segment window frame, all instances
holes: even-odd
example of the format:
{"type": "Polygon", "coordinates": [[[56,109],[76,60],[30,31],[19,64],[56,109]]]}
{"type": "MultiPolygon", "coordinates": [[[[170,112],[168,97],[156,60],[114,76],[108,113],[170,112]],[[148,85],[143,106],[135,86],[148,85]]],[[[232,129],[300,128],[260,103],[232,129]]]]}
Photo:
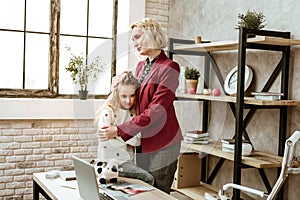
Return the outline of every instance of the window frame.
{"type": "MultiPolygon", "coordinates": [[[[49,65],[48,89],[8,89],[0,88],[0,97],[19,98],[46,98],[44,97],[53,98],[64,98],[68,99],[75,98],[79,95],[71,94],[59,94],[59,58],[60,46],[59,48],[60,40],[60,9],[60,0],[51,0],[50,15],[50,36],[49,65]]],[[[116,76],[116,40],[117,30],[118,8],[118,0],[113,0],[113,9],[112,40],[112,52],[111,77],[116,76]]],[[[107,95],[93,95],[94,98],[103,98],[107,95]]],[[[38,32],[26,31],[25,29],[24,34],[29,33],[36,33],[38,32]]],[[[13,29],[8,31],[14,31],[13,29]]]]}

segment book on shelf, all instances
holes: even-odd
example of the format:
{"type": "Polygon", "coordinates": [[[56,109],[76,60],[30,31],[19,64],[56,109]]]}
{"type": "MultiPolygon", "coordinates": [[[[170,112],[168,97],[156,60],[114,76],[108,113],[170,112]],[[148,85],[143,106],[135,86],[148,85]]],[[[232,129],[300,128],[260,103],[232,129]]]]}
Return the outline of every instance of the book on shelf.
{"type": "Polygon", "coordinates": [[[208,144],[209,138],[210,137],[205,136],[207,137],[195,138],[187,136],[184,136],[184,142],[190,144],[192,143],[197,144],[208,144]]]}
{"type": "MultiPolygon", "coordinates": [[[[234,153],[235,148],[235,144],[229,143],[222,143],[221,148],[222,151],[227,152],[234,153]]],[[[252,145],[250,143],[246,142],[244,143],[242,143],[242,155],[250,155],[252,151],[252,145]]]]}
{"type": "Polygon", "coordinates": [[[184,136],[184,139],[191,141],[204,141],[209,140],[209,137],[208,136],[197,138],[192,137],[188,136],[184,136]]]}
{"type": "Polygon", "coordinates": [[[283,93],[269,92],[253,92],[250,94],[254,95],[255,99],[258,100],[279,100],[282,98],[280,97],[284,95],[283,93]]]}
{"type": "Polygon", "coordinates": [[[258,96],[260,95],[254,97],[256,98],[254,99],[259,100],[266,101],[267,100],[272,101],[281,100],[281,97],[279,96],[258,96]]]}
{"type": "Polygon", "coordinates": [[[204,137],[208,137],[209,135],[209,133],[208,132],[204,132],[200,130],[194,130],[190,131],[187,131],[185,135],[189,137],[198,138],[204,137]]]}
{"type": "Polygon", "coordinates": [[[223,148],[234,150],[235,146],[235,144],[227,143],[222,143],[221,147],[222,145],[222,149],[223,148]]]}
{"type": "Polygon", "coordinates": [[[234,153],[234,149],[232,149],[226,148],[222,146],[221,149],[223,152],[234,153]]]}
{"type": "MultiPolygon", "coordinates": [[[[231,144],[235,144],[235,139],[233,138],[231,139],[221,139],[221,143],[224,144],[222,143],[231,144]]],[[[243,143],[250,143],[250,141],[248,140],[243,139],[242,142],[243,143]]]]}
{"type": "MultiPolygon", "coordinates": [[[[248,143],[244,143],[246,144],[243,144],[242,148],[242,152],[240,153],[244,156],[248,156],[251,155],[252,149],[252,145],[248,143]]],[[[234,153],[234,147],[233,149],[231,148],[227,148],[222,146],[221,150],[224,152],[234,153]]]]}
{"type": "Polygon", "coordinates": [[[184,142],[188,144],[208,144],[209,142],[209,140],[203,140],[193,141],[185,140],[184,138],[184,142]]]}

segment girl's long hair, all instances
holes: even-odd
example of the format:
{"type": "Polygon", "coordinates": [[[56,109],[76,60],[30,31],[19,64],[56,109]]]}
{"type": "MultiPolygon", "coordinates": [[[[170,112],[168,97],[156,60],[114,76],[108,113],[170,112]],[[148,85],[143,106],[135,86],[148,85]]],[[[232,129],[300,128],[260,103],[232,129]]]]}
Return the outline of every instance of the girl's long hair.
{"type": "MultiPolygon", "coordinates": [[[[120,76],[120,80],[118,84],[117,84],[113,87],[111,92],[102,106],[96,111],[95,116],[95,124],[97,124],[99,119],[99,115],[101,112],[103,108],[109,106],[115,113],[119,108],[120,110],[120,104],[119,95],[118,97],[119,92],[118,87],[121,86],[134,86],[137,90],[138,84],[138,79],[135,77],[133,75],[131,71],[124,71],[118,76],[120,76]]],[[[135,111],[135,105],[134,104],[130,111],[133,112],[135,111]]]]}

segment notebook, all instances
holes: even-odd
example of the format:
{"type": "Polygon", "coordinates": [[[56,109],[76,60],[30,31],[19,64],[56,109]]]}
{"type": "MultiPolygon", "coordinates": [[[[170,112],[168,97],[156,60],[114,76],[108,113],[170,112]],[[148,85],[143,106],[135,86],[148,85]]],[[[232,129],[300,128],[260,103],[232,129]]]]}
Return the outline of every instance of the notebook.
{"type": "Polygon", "coordinates": [[[108,188],[102,193],[99,192],[99,188],[95,172],[93,166],[87,162],[73,155],[73,159],[76,176],[79,192],[81,198],[87,200],[101,200],[105,199],[109,200],[129,200],[132,198],[125,196],[123,194],[113,191],[110,192],[108,188]]]}

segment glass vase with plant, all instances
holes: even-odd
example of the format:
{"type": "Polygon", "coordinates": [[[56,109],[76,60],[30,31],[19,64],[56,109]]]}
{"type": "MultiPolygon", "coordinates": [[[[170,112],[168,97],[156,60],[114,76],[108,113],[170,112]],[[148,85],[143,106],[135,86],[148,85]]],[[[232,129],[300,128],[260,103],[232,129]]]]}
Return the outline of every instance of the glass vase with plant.
{"type": "Polygon", "coordinates": [[[88,85],[89,83],[93,83],[97,80],[99,73],[105,72],[104,71],[104,65],[103,60],[98,56],[94,57],[91,62],[87,62],[86,58],[82,54],[80,55],[76,55],[71,52],[71,48],[68,46],[66,46],[66,49],[70,54],[69,62],[67,67],[64,67],[66,71],[71,73],[71,78],[74,84],[79,84],[80,88],[79,92],[87,94],[88,90],[87,91],[88,85]]]}

